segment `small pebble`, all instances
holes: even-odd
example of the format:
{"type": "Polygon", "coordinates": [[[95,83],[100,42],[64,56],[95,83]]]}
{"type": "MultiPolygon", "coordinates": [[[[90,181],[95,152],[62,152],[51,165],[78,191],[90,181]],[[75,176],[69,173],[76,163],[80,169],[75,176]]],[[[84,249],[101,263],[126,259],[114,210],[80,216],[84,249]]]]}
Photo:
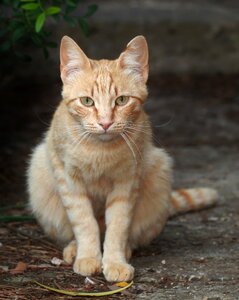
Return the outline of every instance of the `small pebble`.
{"type": "Polygon", "coordinates": [[[89,284],[94,285],[97,283],[95,282],[91,279],[92,278],[87,277],[85,279],[85,284],[89,284]]]}
{"type": "Polygon", "coordinates": [[[60,266],[64,261],[63,260],[56,257],[53,257],[51,260],[51,262],[53,265],[60,266]]]}
{"type": "Polygon", "coordinates": [[[214,222],[219,220],[218,217],[212,217],[214,216],[210,217],[209,216],[208,220],[214,222]]]}
{"type": "Polygon", "coordinates": [[[164,266],[166,264],[166,260],[162,260],[161,262],[164,266]]]}
{"type": "Polygon", "coordinates": [[[10,269],[8,268],[10,267],[6,266],[1,265],[0,268],[1,269],[4,271],[8,271],[10,269]]]}

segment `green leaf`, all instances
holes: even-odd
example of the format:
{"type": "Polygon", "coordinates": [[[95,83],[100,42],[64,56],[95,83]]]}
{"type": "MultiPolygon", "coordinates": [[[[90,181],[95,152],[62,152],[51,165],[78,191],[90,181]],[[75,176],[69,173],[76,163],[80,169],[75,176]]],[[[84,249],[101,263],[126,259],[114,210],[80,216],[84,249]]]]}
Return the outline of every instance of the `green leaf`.
{"type": "Polygon", "coordinates": [[[11,5],[12,5],[13,8],[19,8],[19,3],[20,5],[19,0],[13,0],[11,5]]]}
{"type": "Polygon", "coordinates": [[[98,5],[94,4],[90,5],[89,4],[87,12],[84,14],[84,17],[87,18],[93,15],[97,10],[98,9],[98,5]]]}
{"type": "Polygon", "coordinates": [[[77,5],[78,4],[73,1],[69,0],[67,2],[66,0],[66,5],[70,7],[74,7],[74,9],[77,5]]]}
{"type": "Polygon", "coordinates": [[[43,42],[40,36],[38,35],[40,34],[34,33],[31,35],[31,38],[35,45],[39,47],[42,47],[43,42]]]}
{"type": "Polygon", "coordinates": [[[88,36],[90,32],[89,26],[87,22],[84,18],[80,18],[79,20],[79,24],[82,30],[86,36],[88,36]]]}
{"type": "Polygon", "coordinates": [[[44,24],[46,17],[45,13],[44,12],[39,15],[38,16],[35,23],[35,30],[37,33],[40,32],[44,24]]]}
{"type": "Polygon", "coordinates": [[[52,15],[57,14],[61,11],[61,8],[56,6],[52,6],[48,8],[47,8],[45,12],[47,16],[48,15],[52,15]]]}
{"type": "Polygon", "coordinates": [[[25,32],[25,28],[23,27],[19,27],[21,28],[17,28],[13,33],[12,37],[12,41],[15,42],[23,37],[25,32]]]}
{"type": "Polygon", "coordinates": [[[78,4],[71,1],[67,1],[66,4],[66,6],[65,13],[68,14],[72,12],[76,9],[77,5],[78,4]]]}
{"type": "Polygon", "coordinates": [[[37,2],[34,0],[19,0],[22,2],[37,2]]]}
{"type": "Polygon", "coordinates": [[[71,17],[67,15],[66,16],[65,14],[64,19],[71,27],[73,27],[77,26],[78,22],[77,21],[74,17],[71,17]]]}
{"type": "Polygon", "coordinates": [[[39,4],[37,3],[27,3],[29,4],[25,4],[21,6],[22,9],[27,10],[37,10],[35,9],[39,8],[39,4]]]}

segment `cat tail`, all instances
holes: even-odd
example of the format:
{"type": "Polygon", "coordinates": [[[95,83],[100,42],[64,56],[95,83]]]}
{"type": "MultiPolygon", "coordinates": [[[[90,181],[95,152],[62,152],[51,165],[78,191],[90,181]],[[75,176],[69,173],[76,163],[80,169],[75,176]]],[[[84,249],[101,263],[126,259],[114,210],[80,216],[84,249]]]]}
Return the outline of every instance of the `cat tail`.
{"type": "Polygon", "coordinates": [[[218,198],[218,193],[215,189],[209,188],[192,188],[190,189],[182,189],[176,190],[172,192],[171,201],[170,216],[172,216],[176,215],[180,213],[184,213],[190,211],[194,211],[202,209],[211,206],[215,203],[218,198]]]}

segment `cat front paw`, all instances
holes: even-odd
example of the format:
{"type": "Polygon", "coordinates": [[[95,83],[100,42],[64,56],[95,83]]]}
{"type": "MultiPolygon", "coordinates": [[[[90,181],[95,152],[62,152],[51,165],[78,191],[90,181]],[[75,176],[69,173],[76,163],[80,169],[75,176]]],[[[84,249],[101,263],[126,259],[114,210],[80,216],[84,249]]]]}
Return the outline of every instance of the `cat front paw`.
{"type": "Polygon", "coordinates": [[[134,275],[134,269],[130,264],[124,263],[119,262],[121,263],[108,262],[103,264],[103,272],[105,277],[107,281],[112,282],[129,281],[133,279],[134,275]]]}
{"type": "Polygon", "coordinates": [[[101,272],[101,268],[102,264],[101,259],[96,258],[92,257],[88,257],[90,258],[86,258],[76,259],[74,263],[73,268],[74,272],[82,275],[83,276],[90,276],[94,274],[99,273],[101,272]]]}

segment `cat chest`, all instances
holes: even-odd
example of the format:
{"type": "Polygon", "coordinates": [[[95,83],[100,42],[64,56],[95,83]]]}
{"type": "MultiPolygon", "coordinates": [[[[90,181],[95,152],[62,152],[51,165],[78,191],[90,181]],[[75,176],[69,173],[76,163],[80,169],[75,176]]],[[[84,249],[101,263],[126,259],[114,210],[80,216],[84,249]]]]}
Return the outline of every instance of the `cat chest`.
{"type": "Polygon", "coordinates": [[[88,194],[93,196],[99,198],[105,197],[112,189],[113,183],[113,178],[112,178],[115,173],[117,169],[109,163],[105,163],[104,161],[97,161],[89,160],[73,159],[70,164],[71,165],[70,172],[72,173],[73,177],[80,181],[80,182],[84,184],[84,188],[86,189],[88,194]]]}
{"type": "Polygon", "coordinates": [[[113,189],[113,182],[110,178],[105,176],[101,176],[96,180],[88,180],[87,185],[87,189],[88,193],[92,199],[92,200],[99,201],[104,201],[113,189]]]}
{"type": "Polygon", "coordinates": [[[81,155],[74,157],[70,164],[78,174],[83,181],[86,189],[88,193],[92,198],[99,199],[105,199],[110,192],[111,192],[118,181],[122,182],[125,177],[130,175],[135,172],[135,167],[134,160],[131,165],[131,160],[127,159],[124,155],[102,155],[89,153],[87,157],[86,153],[81,153],[81,155]]]}
{"type": "Polygon", "coordinates": [[[82,153],[78,156],[74,156],[72,159],[70,164],[78,169],[82,175],[87,181],[93,179],[94,181],[101,180],[101,178],[111,177],[120,173],[125,169],[126,171],[129,165],[127,159],[125,159],[124,155],[112,155],[103,153],[82,153]]]}
{"type": "Polygon", "coordinates": [[[118,181],[122,182],[122,177],[126,176],[128,168],[124,168],[122,165],[114,163],[106,162],[108,163],[100,162],[97,164],[92,163],[81,165],[80,168],[80,172],[82,177],[84,181],[85,186],[89,195],[94,199],[101,199],[105,200],[110,193],[112,192],[118,181]]]}

